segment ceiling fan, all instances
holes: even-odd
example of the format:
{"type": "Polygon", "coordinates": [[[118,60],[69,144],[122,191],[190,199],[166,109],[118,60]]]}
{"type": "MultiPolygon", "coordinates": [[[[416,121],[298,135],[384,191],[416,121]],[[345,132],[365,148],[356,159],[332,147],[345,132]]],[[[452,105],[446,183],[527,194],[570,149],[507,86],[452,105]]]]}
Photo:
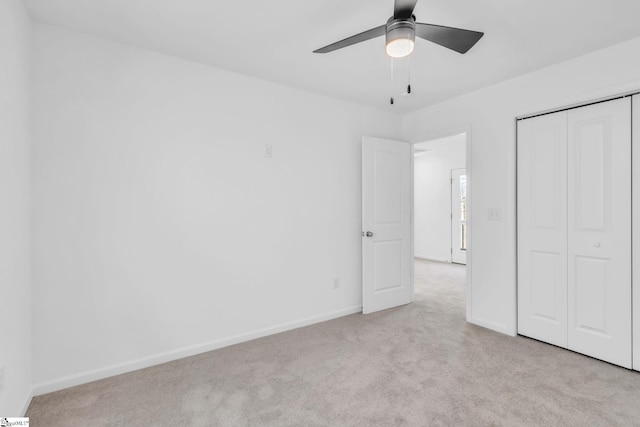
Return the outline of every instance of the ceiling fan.
{"type": "Polygon", "coordinates": [[[360,33],[316,50],[313,53],[326,53],[384,35],[386,36],[386,53],[393,58],[399,58],[411,54],[414,48],[416,36],[463,54],[476,44],[485,33],[476,31],[416,22],[416,17],[412,14],[418,0],[395,0],[393,16],[389,18],[386,24],[360,33]]]}

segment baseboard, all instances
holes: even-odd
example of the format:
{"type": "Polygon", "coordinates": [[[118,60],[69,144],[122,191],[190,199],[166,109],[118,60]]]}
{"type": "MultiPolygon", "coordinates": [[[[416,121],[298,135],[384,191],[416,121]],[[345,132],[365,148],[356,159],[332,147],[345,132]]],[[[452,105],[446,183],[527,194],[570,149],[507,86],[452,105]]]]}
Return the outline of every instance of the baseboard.
{"type": "Polygon", "coordinates": [[[80,373],[37,384],[33,388],[31,396],[36,396],[122,374],[202,353],[263,337],[334,319],[339,317],[362,312],[362,306],[354,306],[336,311],[306,318],[239,335],[155,355],[126,362],[108,367],[80,373]]]}
{"type": "Polygon", "coordinates": [[[433,257],[422,255],[415,254],[414,257],[417,258],[425,260],[441,262],[444,262],[451,263],[451,260],[449,259],[433,257]]]}
{"type": "Polygon", "coordinates": [[[499,324],[489,321],[477,318],[478,317],[469,317],[468,322],[500,333],[511,336],[515,336],[517,335],[516,331],[506,327],[503,325],[499,324]]]}
{"type": "Polygon", "coordinates": [[[29,407],[34,396],[34,392],[32,387],[28,392],[26,397],[24,401],[25,402],[20,413],[21,415],[19,416],[25,416],[26,413],[29,407]]]}

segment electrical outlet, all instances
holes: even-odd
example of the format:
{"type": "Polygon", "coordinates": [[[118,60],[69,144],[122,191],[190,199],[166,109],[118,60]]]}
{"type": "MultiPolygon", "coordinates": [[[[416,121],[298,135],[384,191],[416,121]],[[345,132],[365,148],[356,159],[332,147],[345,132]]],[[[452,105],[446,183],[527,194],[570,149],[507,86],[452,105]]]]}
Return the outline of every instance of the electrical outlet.
{"type": "Polygon", "coordinates": [[[339,289],[340,287],[340,279],[339,277],[335,277],[333,283],[333,289],[339,289]]]}
{"type": "Polygon", "coordinates": [[[271,158],[273,154],[272,149],[272,145],[270,144],[266,144],[264,147],[264,157],[267,158],[271,158]]]}

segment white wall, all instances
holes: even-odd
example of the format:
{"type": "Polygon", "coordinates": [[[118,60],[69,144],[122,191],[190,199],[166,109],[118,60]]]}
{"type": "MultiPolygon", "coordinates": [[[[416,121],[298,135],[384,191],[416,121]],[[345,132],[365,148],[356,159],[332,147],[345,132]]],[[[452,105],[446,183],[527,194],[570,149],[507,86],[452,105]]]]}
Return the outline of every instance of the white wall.
{"type": "Polygon", "coordinates": [[[422,258],[451,262],[451,185],[450,181],[452,169],[465,168],[466,160],[466,135],[459,134],[453,136],[432,141],[416,144],[415,148],[422,148],[430,150],[416,153],[414,160],[414,256],[422,258]]]}
{"type": "Polygon", "coordinates": [[[471,269],[471,306],[470,321],[509,334],[516,334],[516,280],[515,155],[515,117],[612,95],[621,92],[640,89],[640,56],[629,53],[640,51],[640,38],[571,60],[403,116],[403,137],[416,143],[452,130],[471,129],[470,194],[471,230],[470,250],[472,262],[471,269]],[[502,208],[504,220],[488,222],[488,208],[502,208]]]}
{"type": "Polygon", "coordinates": [[[0,241],[0,389],[0,416],[22,416],[30,399],[31,383],[31,313],[30,250],[31,243],[30,222],[30,123],[29,119],[30,75],[30,24],[28,15],[21,0],[1,0],[0,6],[0,241]]]}
{"type": "Polygon", "coordinates": [[[398,138],[401,118],[388,113],[326,98],[186,61],[37,24],[34,35],[34,205],[34,348],[36,392],[40,393],[298,325],[359,311],[361,305],[360,218],[361,135],[398,138]],[[265,143],[273,146],[273,158],[262,157],[265,143]],[[340,278],[341,288],[333,290],[335,277],[340,278]]]}

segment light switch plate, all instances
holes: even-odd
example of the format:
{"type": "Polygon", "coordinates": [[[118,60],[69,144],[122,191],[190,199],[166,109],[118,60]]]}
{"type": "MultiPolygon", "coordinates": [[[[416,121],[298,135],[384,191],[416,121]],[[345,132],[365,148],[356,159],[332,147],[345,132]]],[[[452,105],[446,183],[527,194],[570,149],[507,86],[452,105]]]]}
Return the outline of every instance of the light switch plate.
{"type": "Polygon", "coordinates": [[[489,208],[488,213],[488,220],[491,221],[501,221],[502,219],[502,209],[498,208],[489,208]]]}

